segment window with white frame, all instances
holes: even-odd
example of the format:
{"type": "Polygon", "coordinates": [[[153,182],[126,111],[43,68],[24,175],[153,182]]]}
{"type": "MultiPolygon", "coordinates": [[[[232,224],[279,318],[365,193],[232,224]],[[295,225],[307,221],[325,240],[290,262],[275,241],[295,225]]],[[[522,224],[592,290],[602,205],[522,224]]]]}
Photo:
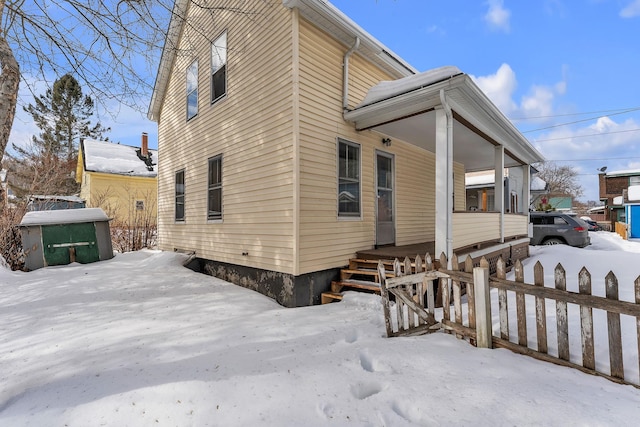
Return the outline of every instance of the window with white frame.
{"type": "Polygon", "coordinates": [[[631,186],[636,185],[640,185],[640,176],[630,176],[629,179],[629,185],[631,186]]]}
{"type": "Polygon", "coordinates": [[[198,111],[198,62],[196,59],[188,68],[186,74],[186,84],[187,106],[187,120],[189,120],[197,115],[198,111]]]}
{"type": "Polygon", "coordinates": [[[343,217],[359,217],[361,212],[360,181],[360,145],[342,140],[338,140],[338,216],[343,217]]]}
{"type": "Polygon", "coordinates": [[[175,173],[175,221],[185,221],[185,170],[180,170],[175,173]]]}
{"type": "Polygon", "coordinates": [[[226,94],[226,89],[227,85],[226,76],[227,50],[227,32],[225,31],[212,43],[211,50],[211,67],[212,71],[211,82],[211,103],[215,102],[226,94]]]}
{"type": "Polygon", "coordinates": [[[207,196],[208,204],[207,219],[212,220],[217,220],[222,219],[222,155],[208,159],[208,192],[207,196]]]}

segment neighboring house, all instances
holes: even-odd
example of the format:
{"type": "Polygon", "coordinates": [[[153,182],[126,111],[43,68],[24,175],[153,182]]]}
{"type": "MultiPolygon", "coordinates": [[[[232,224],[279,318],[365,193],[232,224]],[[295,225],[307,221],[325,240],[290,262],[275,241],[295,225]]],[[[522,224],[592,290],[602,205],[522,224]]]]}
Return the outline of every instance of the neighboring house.
{"type": "Polygon", "coordinates": [[[141,218],[152,219],[154,224],[157,214],[157,151],[148,149],[148,143],[147,134],[142,134],[141,147],[134,147],[108,142],[85,139],[81,141],[78,159],[76,179],[81,185],[80,197],[85,200],[88,207],[101,207],[108,215],[114,219],[113,226],[117,227],[119,223],[132,224],[141,218]]]}
{"type": "Polygon", "coordinates": [[[30,195],[26,210],[31,211],[55,210],[84,208],[86,205],[85,201],[80,196],[41,195],[30,195]]]}
{"type": "MultiPolygon", "coordinates": [[[[548,193],[548,184],[543,180],[533,174],[530,177],[530,199],[528,205],[522,206],[523,201],[519,196],[523,194],[523,179],[520,168],[512,170],[506,169],[504,172],[503,184],[504,204],[506,212],[522,212],[527,209],[535,209],[535,203],[541,195],[548,193]]],[[[485,211],[489,212],[495,210],[495,175],[494,171],[483,171],[479,172],[465,173],[466,203],[467,209],[471,211],[485,211]]]]}
{"type": "Polygon", "coordinates": [[[14,193],[9,177],[9,173],[5,168],[0,171],[0,206],[6,203],[9,204],[13,203],[18,199],[14,193]]]}
{"type": "MultiPolygon", "coordinates": [[[[222,7],[213,14],[188,0],[177,0],[147,116],[158,123],[161,166],[159,173],[158,248],[194,253],[203,271],[266,294],[288,307],[318,303],[320,294],[359,251],[390,245],[403,246],[432,241],[437,255],[491,244],[524,256],[528,254],[528,206],[518,203],[518,212],[507,214],[503,203],[496,203],[495,212],[468,212],[465,199],[465,172],[493,169],[518,171],[523,180],[519,200],[529,200],[530,164],[544,159],[467,75],[452,65],[420,73],[325,0],[243,1],[250,15],[222,7]]],[[[499,188],[494,199],[503,200],[503,188],[499,188]]]]}
{"type": "Polygon", "coordinates": [[[573,196],[560,195],[546,194],[539,197],[536,204],[534,206],[536,210],[551,210],[563,212],[568,212],[573,211],[573,196]]]}
{"type": "Polygon", "coordinates": [[[627,238],[640,238],[640,184],[638,185],[632,185],[628,187],[626,194],[627,196],[624,205],[625,213],[625,217],[627,225],[627,238]]]}
{"type": "Polygon", "coordinates": [[[599,173],[599,194],[600,200],[605,206],[605,216],[604,220],[609,223],[613,230],[616,222],[626,222],[624,205],[627,189],[631,186],[640,185],[640,168],[633,170],[624,170],[599,173]]]}

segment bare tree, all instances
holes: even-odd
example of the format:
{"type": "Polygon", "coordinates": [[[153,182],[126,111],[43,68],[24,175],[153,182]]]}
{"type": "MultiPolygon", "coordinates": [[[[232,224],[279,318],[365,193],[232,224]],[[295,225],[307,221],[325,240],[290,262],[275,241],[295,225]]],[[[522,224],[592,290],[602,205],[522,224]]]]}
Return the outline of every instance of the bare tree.
{"type": "MultiPolygon", "coordinates": [[[[21,81],[33,95],[35,82],[45,82],[49,88],[55,79],[70,72],[92,98],[104,107],[116,105],[128,106],[142,112],[146,110],[153,88],[159,60],[164,48],[168,51],[177,47],[168,45],[173,39],[167,36],[171,19],[181,20],[189,8],[199,8],[213,15],[221,11],[232,12],[253,19],[258,13],[251,10],[246,0],[0,0],[0,15],[2,27],[0,36],[0,159],[4,153],[12,126],[18,99],[18,88],[21,81]]],[[[204,27],[195,29],[199,35],[208,38],[217,32],[204,27]]],[[[277,0],[262,0],[269,3],[277,0]]],[[[115,116],[118,111],[110,111],[115,116]]]]}
{"type": "Polygon", "coordinates": [[[537,164],[535,166],[538,171],[538,176],[549,185],[549,193],[555,195],[560,195],[573,196],[574,199],[583,196],[583,191],[582,187],[578,181],[578,172],[573,166],[565,165],[559,165],[551,161],[546,162],[537,164]]]}
{"type": "Polygon", "coordinates": [[[20,80],[34,93],[30,86],[36,82],[46,82],[49,87],[56,78],[71,72],[91,94],[94,99],[104,105],[112,101],[141,110],[146,107],[152,88],[155,69],[161,50],[174,1],[164,0],[124,0],[114,1],[92,0],[2,0],[0,4],[0,15],[2,19],[2,31],[0,39],[0,157],[4,153],[14,118],[17,101],[18,87],[20,80]]]}

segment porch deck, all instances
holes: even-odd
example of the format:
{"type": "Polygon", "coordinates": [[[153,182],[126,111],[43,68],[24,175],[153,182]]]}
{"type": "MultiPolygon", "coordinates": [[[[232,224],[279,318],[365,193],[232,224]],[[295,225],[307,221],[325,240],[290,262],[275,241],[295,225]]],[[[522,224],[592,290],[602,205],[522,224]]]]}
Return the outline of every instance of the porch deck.
{"type": "MultiPolygon", "coordinates": [[[[470,254],[475,264],[479,263],[481,257],[485,257],[489,262],[491,267],[494,267],[498,257],[501,255],[509,267],[517,259],[523,259],[529,257],[529,238],[525,236],[520,236],[509,239],[506,239],[504,243],[496,241],[485,242],[474,246],[461,248],[453,251],[462,262],[470,254]]],[[[396,258],[402,261],[407,256],[413,260],[417,254],[423,257],[428,252],[434,261],[438,261],[439,255],[435,255],[435,241],[426,242],[408,245],[394,246],[386,246],[365,250],[358,251],[356,256],[360,259],[375,260],[392,260],[396,258]]],[[[492,273],[495,268],[491,268],[492,273]]]]}

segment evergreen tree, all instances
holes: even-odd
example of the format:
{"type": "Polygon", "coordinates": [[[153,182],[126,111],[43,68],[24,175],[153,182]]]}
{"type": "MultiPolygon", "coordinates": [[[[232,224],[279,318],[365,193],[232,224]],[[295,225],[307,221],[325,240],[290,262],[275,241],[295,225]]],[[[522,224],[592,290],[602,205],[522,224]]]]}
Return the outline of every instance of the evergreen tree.
{"type": "Polygon", "coordinates": [[[38,135],[33,137],[29,148],[18,147],[14,143],[13,148],[17,155],[13,156],[17,167],[13,172],[15,178],[20,184],[21,193],[67,195],[76,193],[79,189],[74,177],[77,163],[79,142],[81,138],[105,139],[102,134],[111,130],[98,123],[92,125],[91,120],[94,110],[94,104],[91,97],[83,95],[80,85],[72,75],[67,74],[56,80],[52,88],[35,99],[35,104],[29,104],[24,110],[31,115],[35,123],[42,132],[38,135]]]}

